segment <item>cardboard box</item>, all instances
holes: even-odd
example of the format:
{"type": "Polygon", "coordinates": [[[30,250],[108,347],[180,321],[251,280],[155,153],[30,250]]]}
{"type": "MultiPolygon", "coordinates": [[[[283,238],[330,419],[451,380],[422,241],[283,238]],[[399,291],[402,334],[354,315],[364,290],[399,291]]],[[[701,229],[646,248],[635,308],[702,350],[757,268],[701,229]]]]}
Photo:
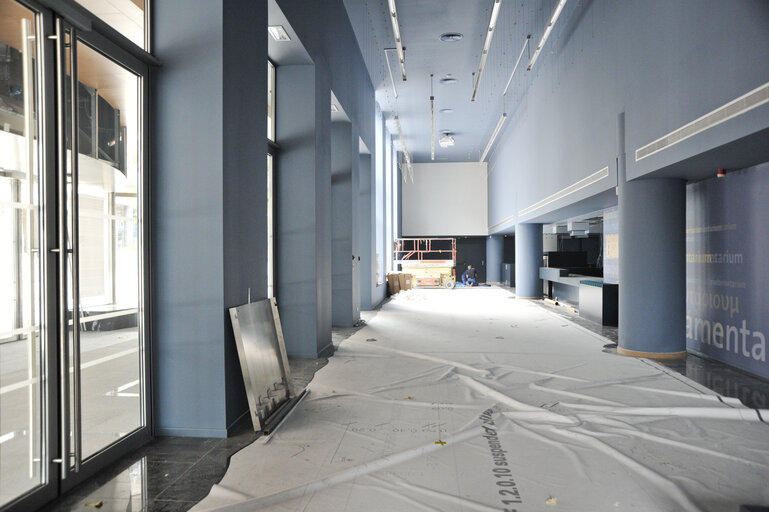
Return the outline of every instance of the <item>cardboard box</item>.
{"type": "Polygon", "coordinates": [[[413,287],[412,282],[413,284],[413,275],[406,273],[398,274],[399,280],[400,290],[409,290],[413,287]]]}
{"type": "Polygon", "coordinates": [[[399,274],[395,273],[387,274],[388,291],[391,296],[400,292],[400,283],[399,274]]]}

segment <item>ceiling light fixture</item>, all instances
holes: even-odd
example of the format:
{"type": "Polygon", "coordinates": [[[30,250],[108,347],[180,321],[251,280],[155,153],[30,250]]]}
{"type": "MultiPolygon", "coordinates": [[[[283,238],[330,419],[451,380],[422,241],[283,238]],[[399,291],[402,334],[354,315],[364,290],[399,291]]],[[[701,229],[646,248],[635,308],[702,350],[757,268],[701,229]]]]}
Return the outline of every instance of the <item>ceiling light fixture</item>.
{"type": "Polygon", "coordinates": [[[282,25],[273,25],[268,27],[268,32],[275,41],[282,42],[290,41],[291,39],[289,35],[282,25]]]}
{"type": "Polygon", "coordinates": [[[392,24],[393,34],[395,41],[402,74],[402,80],[406,81],[405,59],[404,50],[402,45],[397,12],[395,4],[395,0],[388,0],[391,20],[392,24]]]}
{"type": "Polygon", "coordinates": [[[386,61],[389,74],[395,98],[397,99],[398,98],[398,94],[393,75],[391,67],[390,62],[388,51],[391,51],[395,49],[387,48],[383,51],[385,52],[386,61]]]}
{"type": "Polygon", "coordinates": [[[430,75],[431,81],[431,94],[430,99],[431,121],[431,142],[430,140],[431,148],[431,160],[435,160],[435,117],[434,98],[433,83],[434,75],[432,74],[430,75]]]}
{"type": "Polygon", "coordinates": [[[448,42],[457,42],[463,39],[463,34],[459,33],[455,33],[449,32],[450,33],[445,33],[440,36],[441,41],[448,42]]]}
{"type": "Polygon", "coordinates": [[[457,79],[452,77],[447,77],[445,78],[441,78],[439,81],[440,84],[445,85],[449,85],[457,83],[457,79]]]}
{"type": "Polygon", "coordinates": [[[536,49],[535,50],[527,67],[527,71],[530,71],[533,67],[552,30],[553,27],[565,6],[566,0],[559,0],[551,16],[550,20],[536,49]]]}
{"type": "Polygon", "coordinates": [[[528,45],[532,35],[528,35],[525,40],[524,44],[520,52],[513,69],[505,87],[503,94],[504,97],[507,93],[507,92],[513,77],[522,58],[524,52],[528,45]]]}
{"type": "Polygon", "coordinates": [[[503,125],[507,118],[506,113],[503,113],[499,120],[497,125],[479,161],[480,163],[484,162],[493,144],[503,125]]]}
{"type": "Polygon", "coordinates": [[[399,138],[402,148],[404,156],[407,166],[407,173],[404,174],[404,183],[406,179],[406,175],[410,176],[412,182],[413,184],[413,170],[410,155],[406,147],[405,140],[399,119],[398,115],[395,115],[394,118],[398,132],[399,138]]]}
{"type": "Polygon", "coordinates": [[[497,20],[501,6],[501,0],[494,0],[494,4],[491,15],[483,47],[479,68],[477,73],[471,101],[475,101],[485,65],[488,54],[491,44],[497,20]]]}
{"type": "Polygon", "coordinates": [[[454,113],[454,110],[450,108],[446,108],[442,109],[438,112],[445,114],[449,114],[454,113]]]}
{"type": "Polygon", "coordinates": [[[443,132],[443,136],[439,139],[439,145],[443,148],[451,147],[455,145],[455,141],[451,133],[449,132],[443,132]]]}

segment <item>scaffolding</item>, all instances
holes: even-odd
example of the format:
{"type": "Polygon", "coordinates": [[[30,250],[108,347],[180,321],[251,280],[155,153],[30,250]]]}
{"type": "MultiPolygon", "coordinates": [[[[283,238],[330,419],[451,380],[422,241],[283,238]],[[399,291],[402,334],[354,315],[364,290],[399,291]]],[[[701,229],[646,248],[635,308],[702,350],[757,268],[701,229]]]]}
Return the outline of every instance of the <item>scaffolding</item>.
{"type": "Polygon", "coordinates": [[[414,276],[414,285],[418,287],[437,287],[454,288],[456,281],[455,267],[456,263],[456,238],[399,238],[394,240],[394,259],[395,269],[399,264],[402,270],[414,276]]]}

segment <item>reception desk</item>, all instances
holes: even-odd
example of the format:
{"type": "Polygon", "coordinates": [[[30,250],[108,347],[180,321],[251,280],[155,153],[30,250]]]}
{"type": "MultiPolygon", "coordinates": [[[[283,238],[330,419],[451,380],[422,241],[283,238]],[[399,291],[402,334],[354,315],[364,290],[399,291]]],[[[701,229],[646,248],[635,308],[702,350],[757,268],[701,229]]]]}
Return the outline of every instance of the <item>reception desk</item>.
{"type": "Polygon", "coordinates": [[[539,277],[546,282],[549,296],[577,308],[580,316],[603,325],[618,326],[618,285],[605,283],[602,278],[571,274],[568,269],[548,267],[539,267],[539,277]]]}

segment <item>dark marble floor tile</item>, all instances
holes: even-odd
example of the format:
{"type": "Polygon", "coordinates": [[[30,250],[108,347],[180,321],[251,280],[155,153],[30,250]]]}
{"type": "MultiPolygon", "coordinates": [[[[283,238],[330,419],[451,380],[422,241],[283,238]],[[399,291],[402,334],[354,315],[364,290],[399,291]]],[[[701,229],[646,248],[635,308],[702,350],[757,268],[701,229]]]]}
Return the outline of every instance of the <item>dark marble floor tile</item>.
{"type": "Polygon", "coordinates": [[[193,438],[171,437],[159,437],[139,450],[138,455],[147,457],[148,460],[157,461],[187,462],[194,463],[208,451],[217,445],[221,440],[220,438],[193,438]]]}
{"type": "Polygon", "coordinates": [[[145,512],[184,512],[192,508],[197,502],[162,500],[154,500],[146,506],[145,512]]]}
{"type": "MultiPolygon", "coordinates": [[[[739,399],[746,407],[765,409],[769,406],[769,381],[752,375],[721,362],[698,356],[694,354],[688,354],[686,359],[666,361],[660,359],[659,363],[714,391],[720,395],[739,399]]],[[[549,304],[541,301],[536,301],[538,305],[593,332],[602,336],[614,344],[618,343],[618,328],[603,326],[589,320],[584,319],[562,307],[549,304]]],[[[608,347],[604,350],[616,353],[616,348],[608,347]]]]}
{"type": "Polygon", "coordinates": [[[729,366],[721,362],[689,354],[685,360],[675,361],[660,361],[661,364],[722,395],[738,399],[747,407],[762,409],[769,407],[769,381],[765,380],[729,366]]]}
{"type": "Polygon", "coordinates": [[[147,476],[147,495],[149,499],[153,499],[177,480],[188,470],[195,464],[188,462],[181,462],[149,460],[146,464],[147,476]]]}
{"type": "Polygon", "coordinates": [[[224,461],[217,457],[210,458],[204,457],[187,471],[183,475],[167,488],[159,494],[158,499],[163,500],[194,501],[196,502],[202,500],[209,492],[214,483],[218,483],[224,475],[228,465],[226,460],[224,461]]]}

